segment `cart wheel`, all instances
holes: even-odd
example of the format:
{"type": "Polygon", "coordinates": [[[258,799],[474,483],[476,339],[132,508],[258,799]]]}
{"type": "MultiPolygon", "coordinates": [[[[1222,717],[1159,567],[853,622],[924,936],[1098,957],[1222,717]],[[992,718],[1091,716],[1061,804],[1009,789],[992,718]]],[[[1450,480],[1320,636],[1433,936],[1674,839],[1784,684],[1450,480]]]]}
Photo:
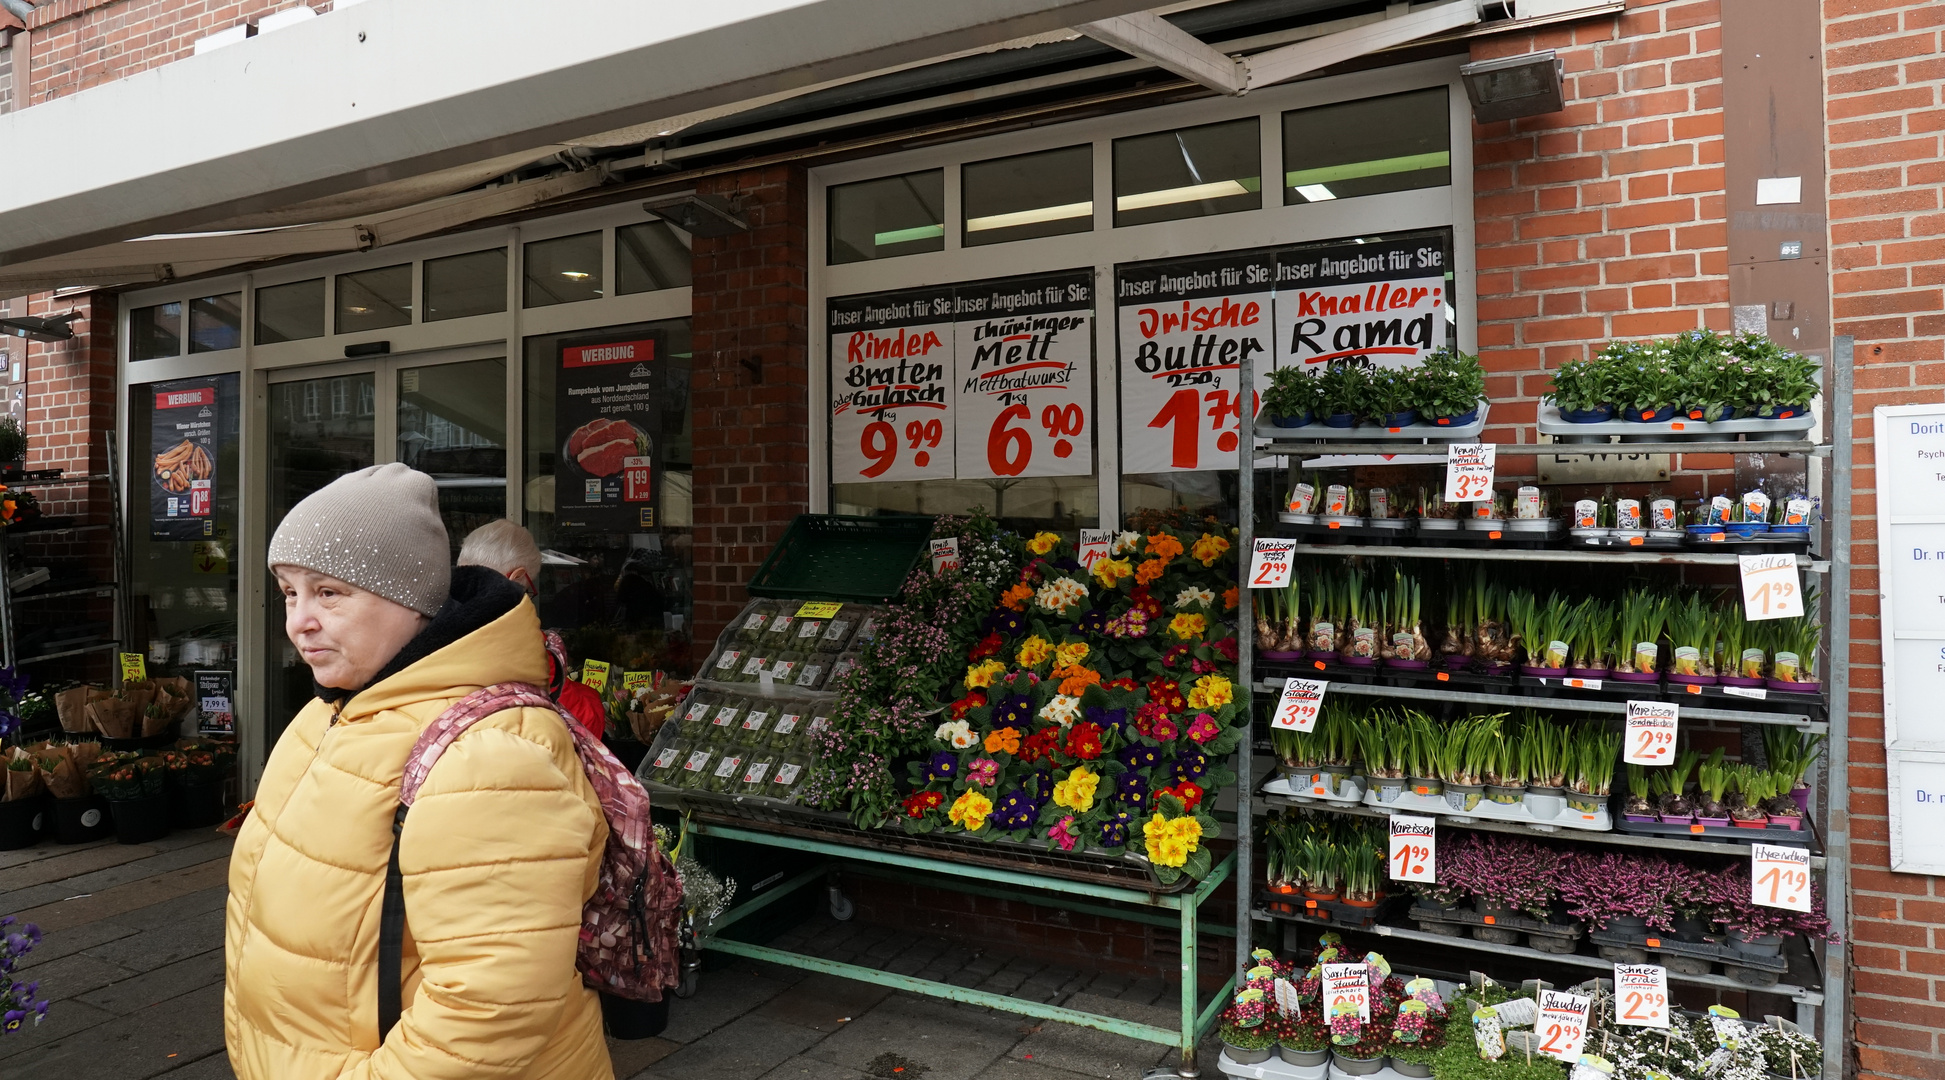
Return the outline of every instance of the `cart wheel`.
{"type": "Polygon", "coordinates": [[[1142,1075],[1142,1080],[1196,1080],[1200,1075],[1199,1070],[1190,1067],[1182,1068],[1164,1065],[1150,1068],[1144,1071],[1142,1075]]]}
{"type": "Polygon", "coordinates": [[[828,889],[829,901],[829,911],[832,918],[837,921],[848,921],[852,919],[855,913],[854,905],[842,892],[838,887],[833,886],[828,889]]]}
{"type": "Polygon", "coordinates": [[[693,997],[699,988],[699,971],[685,970],[682,974],[674,991],[677,998],[686,999],[693,997]]]}

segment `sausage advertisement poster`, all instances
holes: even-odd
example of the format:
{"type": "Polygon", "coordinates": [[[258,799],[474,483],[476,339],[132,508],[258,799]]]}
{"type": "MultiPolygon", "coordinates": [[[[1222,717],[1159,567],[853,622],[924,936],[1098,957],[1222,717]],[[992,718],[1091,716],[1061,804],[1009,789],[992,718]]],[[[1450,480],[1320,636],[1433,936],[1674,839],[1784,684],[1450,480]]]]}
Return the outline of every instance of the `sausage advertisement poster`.
{"type": "Polygon", "coordinates": [[[667,337],[657,331],[615,338],[569,340],[560,344],[555,406],[556,426],[555,528],[625,532],[656,527],[660,471],[657,459],[667,337]]]}
{"type": "Polygon", "coordinates": [[[156,383],[150,389],[155,393],[149,464],[151,538],[158,540],[200,540],[214,535],[220,405],[216,377],[156,383]]]}

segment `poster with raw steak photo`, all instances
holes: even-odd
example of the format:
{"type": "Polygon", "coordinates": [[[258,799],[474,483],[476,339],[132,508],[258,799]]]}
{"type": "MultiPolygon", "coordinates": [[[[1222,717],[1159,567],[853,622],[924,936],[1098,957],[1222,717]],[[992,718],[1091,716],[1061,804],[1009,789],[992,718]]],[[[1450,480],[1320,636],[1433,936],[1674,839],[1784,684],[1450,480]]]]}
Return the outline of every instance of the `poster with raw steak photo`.
{"type": "Polygon", "coordinates": [[[575,339],[560,344],[556,383],[555,434],[560,441],[555,464],[555,528],[626,532],[656,527],[661,471],[657,460],[667,336],[659,332],[638,332],[622,338],[575,339]]]}
{"type": "Polygon", "coordinates": [[[217,482],[219,397],[216,377],[156,383],[149,388],[155,393],[149,465],[150,537],[157,540],[201,540],[214,535],[215,491],[217,482]]]}

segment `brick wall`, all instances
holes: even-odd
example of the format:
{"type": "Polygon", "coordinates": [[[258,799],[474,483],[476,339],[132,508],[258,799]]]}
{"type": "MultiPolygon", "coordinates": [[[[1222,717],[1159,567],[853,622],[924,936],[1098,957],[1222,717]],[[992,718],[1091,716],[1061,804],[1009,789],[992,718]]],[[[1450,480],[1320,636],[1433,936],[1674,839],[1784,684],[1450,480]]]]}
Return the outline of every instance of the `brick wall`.
{"type": "Polygon", "coordinates": [[[331,0],[314,0],[306,5],[295,0],[197,0],[57,0],[38,5],[31,29],[31,71],[21,75],[19,97],[22,107],[124,77],[193,55],[195,40],[289,7],[309,6],[322,13],[331,10],[331,0]]]}
{"type": "Polygon", "coordinates": [[[707,179],[699,185],[701,192],[733,198],[752,227],[746,234],[717,239],[696,238],[693,250],[693,378],[695,641],[712,641],[746,600],[744,586],[792,518],[807,509],[809,448],[806,266],[808,262],[807,178],[800,166],[775,166],[707,179]]]}
{"type": "Polygon", "coordinates": [[[1823,0],[1834,332],[1856,338],[1854,538],[1851,581],[1850,822],[1853,844],[1851,941],[1855,972],[1853,1003],[1858,1074],[1931,1080],[1945,1076],[1945,1046],[1937,1042],[1945,1024],[1945,880],[1889,872],[1874,488],[1872,410],[1876,405],[1939,401],[1945,397],[1945,161],[1940,136],[1945,127],[1945,5],[1925,0],[1823,0]]]}

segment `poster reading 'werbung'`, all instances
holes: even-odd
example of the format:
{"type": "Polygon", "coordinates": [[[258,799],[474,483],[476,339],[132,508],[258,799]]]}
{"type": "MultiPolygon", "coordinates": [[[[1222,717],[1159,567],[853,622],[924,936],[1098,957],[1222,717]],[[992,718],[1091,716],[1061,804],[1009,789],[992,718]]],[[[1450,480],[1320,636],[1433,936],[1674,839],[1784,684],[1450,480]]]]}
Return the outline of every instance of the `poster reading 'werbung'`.
{"type": "Polygon", "coordinates": [[[150,453],[150,537],[156,540],[200,540],[214,535],[214,497],[217,480],[219,401],[217,377],[156,383],[150,453]]]}
{"type": "Polygon", "coordinates": [[[556,374],[555,431],[561,441],[555,468],[555,524],[557,528],[628,532],[657,527],[656,509],[661,471],[655,460],[663,404],[666,336],[658,331],[617,338],[579,339],[560,344],[556,374]]]}
{"type": "Polygon", "coordinates": [[[1268,253],[1239,253],[1116,268],[1116,302],[1120,365],[1122,469],[1129,474],[1235,467],[1241,403],[1239,364],[1247,356],[1255,365],[1255,393],[1250,396],[1253,409],[1269,384],[1274,338],[1272,279],[1276,265],[1268,253]]]}
{"type": "Polygon", "coordinates": [[[952,478],[955,474],[954,379],[954,297],[952,287],[933,287],[831,300],[828,311],[832,483],[952,478]]]}
{"type": "Polygon", "coordinates": [[[1276,364],[1322,365],[1338,359],[1392,369],[1414,366],[1446,343],[1446,246],[1442,234],[1364,243],[1337,242],[1279,251],[1276,256],[1275,303],[1278,346],[1276,364]]]}
{"type": "Polygon", "coordinates": [[[1084,270],[955,286],[954,356],[956,379],[957,476],[961,479],[1087,475],[1093,472],[1092,387],[1094,273],[1084,270]]]}

